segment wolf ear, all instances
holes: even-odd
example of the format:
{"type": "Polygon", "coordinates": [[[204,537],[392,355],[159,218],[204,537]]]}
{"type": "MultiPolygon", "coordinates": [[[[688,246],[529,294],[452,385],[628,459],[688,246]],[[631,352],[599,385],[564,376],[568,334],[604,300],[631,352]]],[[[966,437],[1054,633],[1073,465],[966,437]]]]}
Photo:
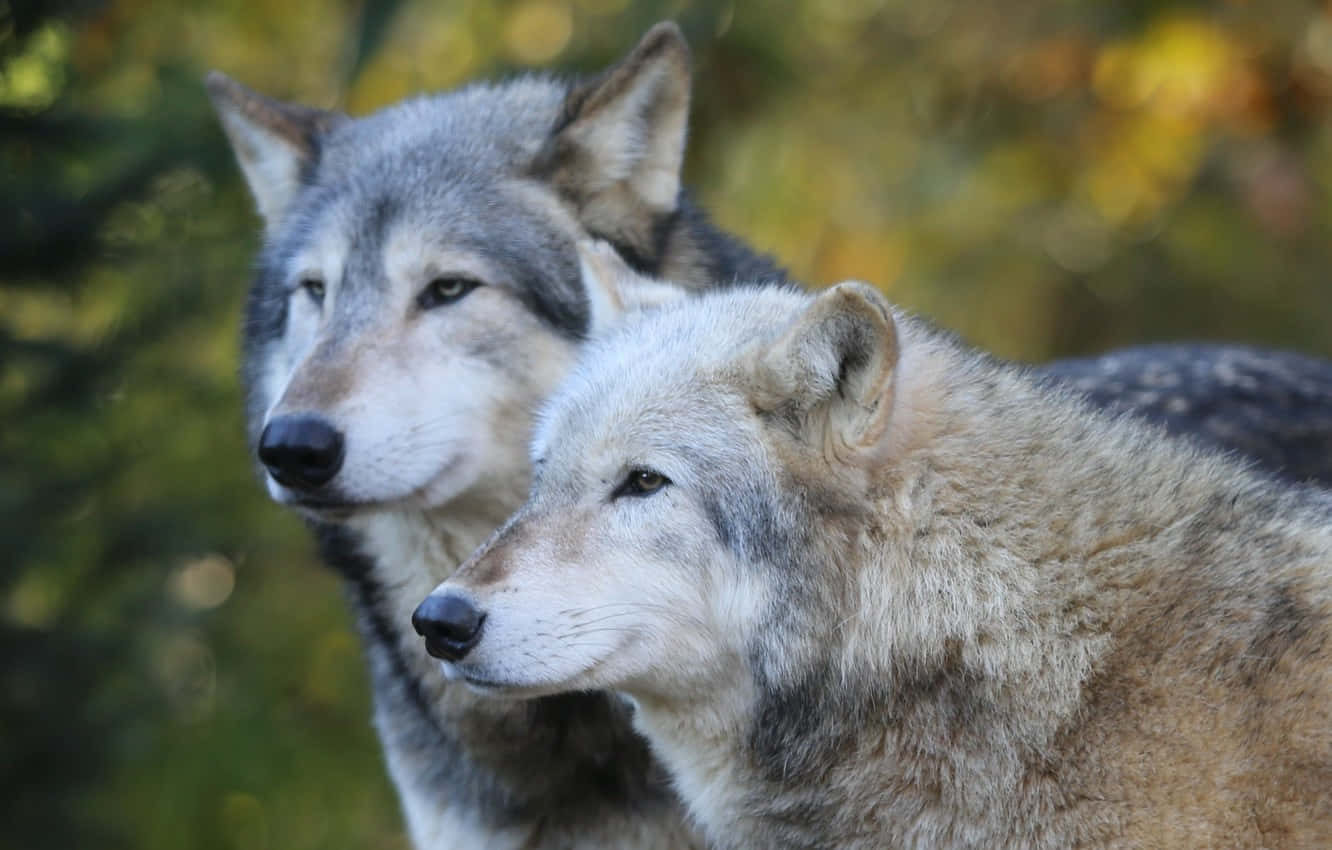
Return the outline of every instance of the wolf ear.
{"type": "Polygon", "coordinates": [[[755,404],[761,411],[787,410],[802,429],[813,429],[853,451],[873,447],[884,436],[892,413],[898,352],[898,334],[890,305],[877,290],[861,282],[843,282],[821,293],[776,342],[757,355],[755,404]]]}
{"type": "Polygon", "coordinates": [[[610,245],[600,240],[582,240],[577,245],[583,286],[589,301],[589,334],[596,334],[619,322],[626,314],[656,307],[687,297],[687,292],[680,287],[643,276],[631,269],[610,245]]]}
{"type": "Polygon", "coordinates": [[[669,21],[656,24],[621,61],[568,95],[561,116],[532,163],[533,174],[548,181],[577,207],[583,224],[591,231],[651,256],[654,222],[676,210],[685,146],[691,83],[688,47],[677,25],[669,21]]]}
{"type": "Polygon", "coordinates": [[[316,161],[320,137],[347,119],[343,114],[278,101],[255,92],[218,71],[208,73],[205,85],[269,233],[276,228],[300,187],[302,172],[316,161]]]}

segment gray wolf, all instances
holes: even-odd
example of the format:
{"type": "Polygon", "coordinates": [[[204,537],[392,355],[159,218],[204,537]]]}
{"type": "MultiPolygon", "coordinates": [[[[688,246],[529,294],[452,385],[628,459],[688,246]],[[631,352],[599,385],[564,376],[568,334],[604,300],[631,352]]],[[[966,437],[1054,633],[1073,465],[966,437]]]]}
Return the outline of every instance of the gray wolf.
{"type": "Polygon", "coordinates": [[[541,416],[533,442],[534,482],[529,500],[496,536],[421,605],[415,621],[448,675],[483,693],[531,697],[571,690],[620,689],[637,704],[636,722],[675,777],[682,796],[716,848],[1332,847],[1332,496],[1313,488],[1287,487],[1235,460],[1176,439],[1135,418],[1100,413],[1074,394],[976,352],[891,307],[873,288],[852,281],[815,296],[785,287],[737,289],[637,305],[631,274],[614,274],[591,284],[594,325],[613,327],[586,352],[541,416]]]}
{"type": "MultiPolygon", "coordinates": [[[[685,842],[674,796],[618,701],[594,693],[502,704],[443,683],[408,625],[412,608],[523,502],[530,473],[525,453],[533,411],[567,369],[586,334],[587,310],[574,245],[591,234],[607,240],[635,267],[693,287],[713,286],[713,281],[781,279],[777,267],[711,225],[680,189],[690,87],[687,47],[675,26],[663,23],[606,72],[583,81],[534,74],[413,99],[360,118],[273,100],[218,74],[207,85],[263,220],[264,238],[246,308],[243,349],[249,435],[270,496],[309,519],[325,560],[346,578],[371,670],[375,721],[417,847],[673,846],[685,842]]],[[[1236,416],[1230,446],[1258,455],[1281,443],[1290,422],[1277,416],[1255,424],[1236,416]]],[[[1179,388],[1224,413],[1236,390],[1212,372],[1179,388]]],[[[1297,360],[1282,384],[1261,386],[1252,404],[1296,379],[1322,386],[1332,407],[1332,373],[1303,370],[1297,360]]],[[[1133,393],[1137,382],[1117,375],[1115,398],[1133,393]]],[[[1193,419],[1170,413],[1170,424],[1190,431],[1193,419]]]]}

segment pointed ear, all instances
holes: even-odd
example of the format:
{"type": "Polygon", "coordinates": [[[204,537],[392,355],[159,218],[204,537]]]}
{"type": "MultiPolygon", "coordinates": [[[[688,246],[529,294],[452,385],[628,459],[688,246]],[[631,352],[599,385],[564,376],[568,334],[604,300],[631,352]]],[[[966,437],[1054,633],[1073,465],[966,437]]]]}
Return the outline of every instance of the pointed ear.
{"type": "Polygon", "coordinates": [[[206,87],[269,233],[276,228],[299,189],[303,172],[314,164],[317,157],[320,137],[347,119],[343,114],[278,101],[255,92],[220,72],[212,71],[206,78],[206,87]]]}
{"type": "Polygon", "coordinates": [[[591,231],[641,251],[645,257],[653,253],[653,223],[676,210],[685,146],[691,83],[688,46],[674,22],[662,22],[651,28],[629,54],[597,78],[575,88],[567,97],[562,114],[534,160],[532,168],[534,175],[549,182],[576,206],[584,225],[591,231]]]}
{"type": "Polygon", "coordinates": [[[660,306],[687,297],[687,292],[680,287],[643,276],[631,269],[609,244],[598,240],[582,240],[577,244],[582,280],[589,301],[589,335],[596,334],[617,323],[627,314],[660,306]]]}
{"type": "Polygon", "coordinates": [[[855,449],[870,448],[882,439],[891,418],[898,353],[898,334],[890,305],[877,290],[862,282],[844,282],[822,292],[775,343],[757,357],[755,404],[763,411],[788,410],[800,430],[836,438],[839,444],[855,449]]]}

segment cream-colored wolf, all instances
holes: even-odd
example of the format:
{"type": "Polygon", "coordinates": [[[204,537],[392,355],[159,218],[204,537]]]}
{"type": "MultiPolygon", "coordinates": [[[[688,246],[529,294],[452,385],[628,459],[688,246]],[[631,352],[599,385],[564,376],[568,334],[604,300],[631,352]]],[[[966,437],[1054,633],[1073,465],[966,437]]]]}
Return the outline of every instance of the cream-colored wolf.
{"type": "Polygon", "coordinates": [[[743,288],[686,297],[657,284],[641,284],[602,251],[584,259],[595,327],[629,307],[635,312],[591,346],[547,408],[534,440],[535,482],[527,505],[417,610],[416,623],[449,675],[488,693],[529,696],[587,689],[620,689],[638,706],[636,718],[714,846],[729,848],[1332,847],[1332,502],[1323,491],[1284,486],[1234,460],[1173,439],[1137,420],[1109,416],[1020,368],[994,361],[896,310],[867,285],[846,282],[816,296],[784,287],[743,288]]]}

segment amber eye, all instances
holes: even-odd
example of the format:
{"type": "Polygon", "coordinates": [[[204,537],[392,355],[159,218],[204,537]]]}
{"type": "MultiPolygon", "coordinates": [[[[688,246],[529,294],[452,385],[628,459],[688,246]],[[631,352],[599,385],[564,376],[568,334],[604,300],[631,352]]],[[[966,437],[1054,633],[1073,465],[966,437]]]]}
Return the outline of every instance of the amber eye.
{"type": "Polygon", "coordinates": [[[478,286],[479,282],[469,278],[454,276],[450,277],[440,277],[433,280],[422,290],[417,299],[418,306],[424,310],[428,310],[458,301],[478,286]]]}
{"type": "Polygon", "coordinates": [[[671,481],[663,475],[655,471],[646,469],[638,469],[630,472],[626,478],[613,494],[613,498],[626,495],[633,496],[646,496],[658,492],[671,481]]]}
{"type": "Polygon", "coordinates": [[[322,304],[325,293],[325,284],[320,280],[312,278],[305,278],[300,283],[300,288],[304,290],[317,304],[322,304]]]}

